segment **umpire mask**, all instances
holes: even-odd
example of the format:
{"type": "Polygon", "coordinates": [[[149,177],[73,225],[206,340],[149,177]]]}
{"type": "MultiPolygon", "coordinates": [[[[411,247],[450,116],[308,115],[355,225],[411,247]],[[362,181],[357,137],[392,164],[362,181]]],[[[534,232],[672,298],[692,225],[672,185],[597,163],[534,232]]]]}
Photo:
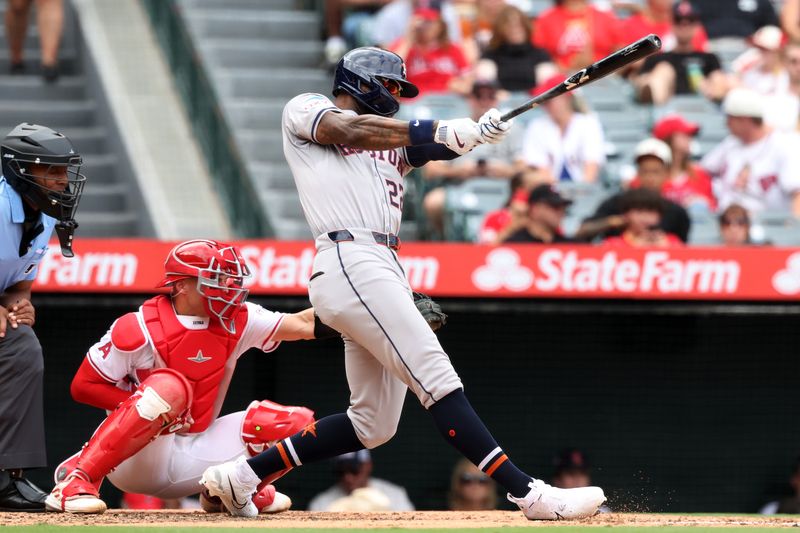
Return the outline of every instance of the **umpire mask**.
{"type": "Polygon", "coordinates": [[[54,218],[58,221],[55,228],[60,243],[62,255],[66,257],[73,257],[72,245],[73,235],[78,225],[74,218],[86,179],[80,172],[82,158],[75,150],[72,144],[64,135],[44,126],[26,123],[21,123],[7,135],[0,145],[0,159],[2,159],[2,172],[9,185],[31,205],[45,214],[54,218]]]}

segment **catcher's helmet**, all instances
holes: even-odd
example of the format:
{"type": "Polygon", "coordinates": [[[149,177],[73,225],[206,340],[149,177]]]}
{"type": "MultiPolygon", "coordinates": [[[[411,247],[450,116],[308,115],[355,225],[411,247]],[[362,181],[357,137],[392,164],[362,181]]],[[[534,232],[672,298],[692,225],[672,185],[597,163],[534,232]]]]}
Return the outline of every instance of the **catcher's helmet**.
{"type": "Polygon", "coordinates": [[[397,96],[412,98],[418,95],[419,91],[417,87],[406,80],[406,69],[402,57],[392,52],[374,47],[361,47],[350,51],[343,56],[337,65],[334,77],[333,92],[335,97],[341,90],[351,95],[369,113],[387,117],[393,116],[399,109],[399,104],[390,89],[394,84],[397,96]]]}
{"type": "Polygon", "coordinates": [[[198,239],[183,242],[177,245],[170,251],[164,265],[165,275],[157,287],[172,286],[176,281],[187,278],[197,278],[197,291],[205,297],[205,308],[209,316],[217,317],[224,328],[231,334],[235,333],[235,317],[246,301],[249,291],[243,287],[245,278],[250,276],[249,270],[238,248],[232,245],[211,240],[198,239]]]}

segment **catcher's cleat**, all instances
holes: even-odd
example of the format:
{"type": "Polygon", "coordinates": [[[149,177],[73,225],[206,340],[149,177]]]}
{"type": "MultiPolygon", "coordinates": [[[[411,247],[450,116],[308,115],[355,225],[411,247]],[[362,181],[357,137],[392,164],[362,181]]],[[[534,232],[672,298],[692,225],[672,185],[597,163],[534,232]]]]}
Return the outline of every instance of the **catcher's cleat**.
{"type": "Polygon", "coordinates": [[[248,467],[244,469],[245,457],[241,457],[234,462],[229,462],[207,468],[199,482],[207,489],[209,494],[219,498],[224,506],[232,516],[256,517],[259,511],[252,499],[260,480],[248,467]]]}
{"type": "Polygon", "coordinates": [[[71,476],[57,484],[45,500],[45,506],[48,511],[87,514],[103,514],[107,508],[106,504],[100,498],[95,485],[77,476],[71,476]]]}
{"type": "Polygon", "coordinates": [[[258,509],[260,514],[272,514],[286,511],[291,508],[292,502],[290,498],[286,495],[277,491],[273,485],[267,485],[257,492],[253,499],[254,503],[258,509]]]}
{"type": "Polygon", "coordinates": [[[508,494],[508,500],[517,504],[528,520],[560,520],[577,519],[591,517],[598,513],[600,507],[606,500],[603,490],[598,487],[585,487],[569,489],[560,489],[549,485],[540,480],[534,480],[529,484],[530,490],[524,498],[516,498],[508,494]]]}

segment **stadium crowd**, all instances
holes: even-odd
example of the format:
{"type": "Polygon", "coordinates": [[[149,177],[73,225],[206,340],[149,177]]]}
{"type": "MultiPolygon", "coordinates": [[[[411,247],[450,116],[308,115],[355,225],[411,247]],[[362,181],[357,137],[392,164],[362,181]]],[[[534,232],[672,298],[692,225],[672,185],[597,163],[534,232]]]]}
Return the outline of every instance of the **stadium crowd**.
{"type": "Polygon", "coordinates": [[[664,41],[662,51],[607,79],[544,103],[541,108],[519,116],[510,141],[500,146],[483,145],[455,161],[430,163],[416,174],[416,202],[407,202],[427,238],[483,242],[592,242],[618,246],[681,246],[688,244],[800,244],[800,0],[719,2],[714,0],[434,0],[329,0],[326,4],[327,29],[326,58],[333,65],[351,46],[376,45],[395,51],[406,60],[409,80],[420,86],[420,96],[402,106],[401,117],[446,118],[468,115],[476,117],[491,107],[510,109],[560,83],[565,76],[648,34],[655,33],[664,41]]]}

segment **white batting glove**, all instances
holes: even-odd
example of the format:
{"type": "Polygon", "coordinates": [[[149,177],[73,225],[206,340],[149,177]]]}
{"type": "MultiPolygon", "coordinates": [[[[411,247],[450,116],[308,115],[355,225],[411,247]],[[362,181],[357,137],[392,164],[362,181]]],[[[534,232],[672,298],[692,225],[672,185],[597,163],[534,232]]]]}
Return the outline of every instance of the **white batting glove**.
{"type": "Polygon", "coordinates": [[[485,140],[482,136],[479,124],[468,118],[448,120],[439,120],[437,128],[434,135],[435,142],[442,144],[457,154],[462,155],[467,153],[480,144],[484,144],[485,140]]]}
{"type": "Polygon", "coordinates": [[[508,134],[513,123],[513,119],[506,121],[501,120],[501,114],[497,109],[492,108],[481,117],[478,122],[482,136],[485,142],[491,144],[496,144],[502,141],[508,134]]]}

